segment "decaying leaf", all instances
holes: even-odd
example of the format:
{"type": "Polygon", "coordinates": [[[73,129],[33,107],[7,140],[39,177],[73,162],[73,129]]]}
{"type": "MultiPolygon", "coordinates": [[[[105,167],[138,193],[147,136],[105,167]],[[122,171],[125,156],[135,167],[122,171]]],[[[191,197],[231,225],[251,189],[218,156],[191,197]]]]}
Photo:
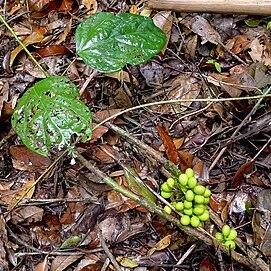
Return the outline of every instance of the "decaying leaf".
{"type": "Polygon", "coordinates": [[[4,104],[4,103],[8,101],[9,93],[9,86],[8,82],[6,82],[0,81],[0,119],[1,117],[2,111],[4,104]]]}
{"type": "Polygon", "coordinates": [[[213,263],[211,261],[209,257],[205,257],[201,262],[199,266],[199,271],[215,271],[217,270],[213,263]]]}
{"type": "Polygon", "coordinates": [[[166,236],[157,243],[147,252],[147,256],[151,256],[154,252],[162,250],[166,248],[170,245],[171,239],[171,235],[168,235],[166,236]]]}
{"type": "Polygon", "coordinates": [[[28,181],[18,189],[16,190],[2,191],[0,194],[1,196],[1,200],[6,203],[9,204],[9,209],[13,209],[13,206],[17,205],[20,201],[27,198],[31,198],[34,192],[35,188],[35,179],[31,179],[28,181]]]}
{"type": "Polygon", "coordinates": [[[156,128],[163,143],[168,159],[172,162],[177,165],[180,163],[178,152],[173,142],[173,140],[170,136],[165,130],[164,128],[158,125],[157,124],[156,128]]]}
{"type": "Polygon", "coordinates": [[[222,43],[221,42],[221,38],[219,34],[210,24],[206,19],[199,15],[193,17],[191,16],[187,21],[187,19],[181,22],[182,23],[188,28],[192,30],[195,33],[202,37],[202,44],[206,43],[208,41],[214,44],[222,43]]]}
{"type": "Polygon", "coordinates": [[[265,65],[270,66],[271,66],[271,52],[270,47],[271,49],[270,41],[266,38],[265,37],[261,42],[259,38],[255,38],[251,43],[249,48],[252,50],[249,53],[251,57],[254,62],[263,62],[265,65]]]}
{"type": "Polygon", "coordinates": [[[49,270],[48,259],[48,254],[44,259],[43,261],[36,265],[34,271],[47,271],[49,270]]]}
{"type": "MultiPolygon", "coordinates": [[[[92,134],[92,136],[90,142],[93,143],[97,141],[99,139],[110,129],[104,126],[99,126],[99,127],[95,129],[96,123],[93,123],[93,127],[94,127],[92,134]]],[[[115,114],[119,113],[122,110],[120,109],[112,109],[110,110],[103,110],[96,112],[95,117],[102,121],[115,114]]],[[[113,119],[111,119],[110,122],[111,123],[115,120],[113,119]]]]}
{"type": "MultiPolygon", "coordinates": [[[[202,83],[197,79],[196,78],[191,76],[191,74],[189,75],[183,74],[179,74],[179,75],[165,82],[164,87],[169,87],[170,91],[166,97],[170,100],[183,98],[181,99],[195,99],[199,95],[201,88],[202,83]]],[[[172,112],[176,113],[185,111],[192,103],[192,101],[189,101],[185,102],[180,102],[179,104],[169,105],[164,105],[159,108],[158,111],[163,113],[167,113],[172,112]]]]}
{"type": "Polygon", "coordinates": [[[56,256],[53,260],[51,266],[50,271],[62,271],[64,270],[80,258],[83,257],[79,255],[73,256],[75,255],[71,255],[69,256],[56,256]]]}
{"type": "Polygon", "coordinates": [[[155,25],[161,29],[162,29],[164,33],[165,33],[167,38],[167,42],[163,49],[160,51],[164,54],[166,49],[170,38],[171,30],[173,22],[173,16],[171,15],[172,11],[160,11],[152,18],[155,25]]]}
{"type": "Polygon", "coordinates": [[[123,267],[130,268],[134,268],[138,266],[138,263],[133,260],[129,258],[123,257],[118,257],[117,260],[123,267]]]}
{"type": "Polygon", "coordinates": [[[41,221],[44,213],[44,211],[42,208],[34,206],[26,206],[16,210],[12,211],[11,220],[14,224],[20,223],[23,222],[26,224],[35,223],[41,221]]]}
{"type": "Polygon", "coordinates": [[[12,157],[12,159],[13,167],[19,170],[35,171],[40,170],[44,170],[49,167],[50,163],[51,165],[51,160],[48,158],[30,150],[26,147],[22,145],[14,145],[10,146],[10,153],[12,157]]]}
{"type": "Polygon", "coordinates": [[[254,234],[254,242],[265,255],[270,257],[271,255],[271,229],[270,225],[271,225],[271,189],[267,189],[260,192],[257,197],[257,203],[255,207],[255,210],[252,221],[252,225],[254,234]]]}
{"type": "Polygon", "coordinates": [[[245,175],[251,173],[253,169],[254,165],[254,162],[249,161],[242,165],[237,171],[231,183],[231,187],[234,188],[238,187],[244,179],[245,175]]]}
{"type": "MultiPolygon", "coordinates": [[[[23,44],[26,46],[33,44],[35,44],[41,42],[44,38],[44,36],[46,32],[47,31],[45,27],[37,26],[33,26],[32,31],[32,33],[23,40],[23,44]]],[[[11,53],[10,56],[10,65],[11,67],[16,57],[23,49],[19,44],[11,53]]]]}

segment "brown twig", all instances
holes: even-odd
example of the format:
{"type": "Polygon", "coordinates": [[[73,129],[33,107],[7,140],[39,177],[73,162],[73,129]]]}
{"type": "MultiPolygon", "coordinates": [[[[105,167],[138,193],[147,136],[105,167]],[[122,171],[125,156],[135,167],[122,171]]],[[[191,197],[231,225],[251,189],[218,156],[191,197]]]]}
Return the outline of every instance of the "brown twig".
{"type": "Polygon", "coordinates": [[[110,260],[111,262],[114,266],[117,271],[122,271],[122,270],[118,263],[111,252],[110,251],[100,231],[98,231],[98,237],[102,247],[107,256],[110,260]]]}

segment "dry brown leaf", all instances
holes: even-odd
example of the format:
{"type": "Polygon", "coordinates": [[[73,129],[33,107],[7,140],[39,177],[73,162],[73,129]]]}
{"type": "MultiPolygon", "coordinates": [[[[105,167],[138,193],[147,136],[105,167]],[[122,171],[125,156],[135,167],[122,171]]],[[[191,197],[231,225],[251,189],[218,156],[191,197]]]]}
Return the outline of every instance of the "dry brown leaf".
{"type": "Polygon", "coordinates": [[[231,186],[232,188],[236,188],[241,185],[241,184],[244,180],[245,175],[246,175],[252,172],[254,167],[254,162],[249,161],[242,165],[237,171],[231,182],[231,186]]]}
{"type": "MultiPolygon", "coordinates": [[[[82,259],[81,259],[77,266],[74,270],[75,271],[90,270],[88,271],[93,270],[95,269],[89,269],[91,268],[93,268],[89,266],[96,264],[100,259],[99,257],[94,254],[88,254],[82,259]],[[90,268],[88,269],[83,269],[86,268],[88,267],[90,268]]],[[[100,271],[100,269],[98,270],[100,271]]]]}
{"type": "Polygon", "coordinates": [[[154,252],[162,250],[166,248],[170,245],[171,239],[171,235],[168,235],[166,236],[157,243],[147,252],[147,256],[151,256],[154,252]]]}
{"type": "MultiPolygon", "coordinates": [[[[32,29],[32,33],[28,36],[22,41],[25,46],[27,47],[28,45],[35,44],[40,42],[44,39],[44,35],[47,31],[45,27],[37,26],[34,25],[32,29]]],[[[11,53],[10,56],[10,65],[11,67],[16,57],[23,49],[19,44],[11,53]]]]}
{"type": "Polygon", "coordinates": [[[95,0],[82,0],[82,4],[89,10],[86,17],[89,17],[95,13],[96,13],[98,6],[97,1],[95,0]]]}
{"type": "Polygon", "coordinates": [[[41,208],[34,206],[27,206],[23,207],[18,210],[13,211],[11,214],[11,221],[15,224],[23,222],[28,224],[37,222],[42,220],[43,214],[44,214],[44,210],[41,208]]]}
{"type": "MultiPolygon", "coordinates": [[[[120,112],[122,110],[120,109],[112,109],[108,110],[102,110],[95,113],[95,115],[100,121],[104,120],[110,116],[114,115],[115,114],[120,112]]],[[[98,128],[94,129],[92,133],[92,137],[90,141],[92,143],[96,142],[96,141],[104,135],[104,134],[110,129],[104,126],[99,126],[98,128]]],[[[110,122],[111,123],[115,120],[113,119],[111,119],[110,122]]],[[[93,127],[95,127],[95,123],[94,122],[93,127]]]]}
{"type": "Polygon", "coordinates": [[[4,103],[8,101],[9,93],[9,85],[7,81],[6,82],[0,81],[0,119],[1,117],[2,111],[4,104],[4,103]]]}
{"type": "Polygon", "coordinates": [[[16,190],[2,191],[0,192],[1,198],[1,200],[9,205],[8,209],[11,209],[20,201],[27,198],[32,198],[35,188],[35,180],[34,178],[26,182],[23,186],[16,190]]]}
{"type": "Polygon", "coordinates": [[[29,0],[28,3],[29,9],[32,11],[40,11],[51,1],[49,0],[29,0]]]}
{"type": "Polygon", "coordinates": [[[205,257],[201,262],[199,266],[199,271],[217,271],[216,267],[214,265],[211,261],[209,257],[205,257]]]}
{"type": "Polygon", "coordinates": [[[163,144],[165,148],[166,153],[169,160],[175,164],[178,165],[180,161],[179,157],[178,152],[173,142],[173,140],[165,130],[164,128],[158,125],[157,124],[156,128],[158,132],[163,144]]]}
{"type": "Polygon", "coordinates": [[[167,42],[163,49],[160,51],[164,54],[168,44],[170,38],[173,21],[173,16],[170,14],[173,12],[169,11],[160,11],[152,18],[155,25],[161,29],[165,33],[167,38],[167,42]]]}
{"type": "Polygon", "coordinates": [[[80,258],[83,256],[78,255],[80,256],[76,255],[78,256],[56,256],[53,260],[51,266],[50,271],[62,271],[64,270],[80,258]]]}
{"type": "Polygon", "coordinates": [[[202,40],[202,44],[206,43],[208,41],[214,44],[216,44],[221,43],[221,39],[220,35],[211,25],[206,19],[201,16],[197,15],[198,16],[190,17],[190,18],[180,22],[190,29],[195,33],[202,37],[203,41],[202,40]]]}
{"type": "MultiPolygon", "coordinates": [[[[9,240],[7,234],[6,226],[6,222],[1,215],[0,220],[0,263],[2,268],[4,268],[1,270],[9,270],[8,265],[9,267],[9,264],[7,258],[8,257],[6,251],[7,245],[8,247],[9,240]]],[[[10,254],[9,256],[9,261],[10,259],[10,254]]]]}
{"type": "MultiPolygon", "coordinates": [[[[181,74],[176,77],[165,82],[164,87],[168,87],[168,88],[172,89],[168,94],[167,96],[169,100],[178,99],[182,98],[183,99],[195,99],[199,95],[201,88],[202,83],[197,79],[191,76],[188,76],[184,74],[181,74]]],[[[164,113],[168,113],[173,112],[175,113],[182,112],[188,107],[191,105],[192,101],[187,101],[189,102],[181,102],[177,105],[164,105],[159,108],[158,111],[164,113]],[[174,110],[171,108],[174,107],[174,110]]]]}
{"type": "Polygon", "coordinates": [[[114,163],[115,161],[114,157],[117,159],[121,158],[120,157],[120,153],[115,150],[112,146],[104,144],[100,144],[99,146],[93,146],[92,150],[95,157],[97,159],[101,162],[104,163],[114,163]],[[112,157],[108,154],[106,152],[110,153],[112,156],[112,157]],[[105,151],[103,150],[104,148],[105,150],[105,151]]]}
{"type": "Polygon", "coordinates": [[[65,41],[67,37],[71,30],[72,24],[72,16],[66,24],[66,25],[64,30],[62,34],[60,34],[58,40],[54,43],[57,45],[58,45],[65,41]]]}
{"type": "Polygon", "coordinates": [[[270,225],[271,221],[270,215],[271,209],[271,190],[269,189],[265,189],[260,192],[257,196],[257,203],[255,207],[255,211],[252,220],[252,226],[254,235],[254,239],[255,243],[262,252],[265,255],[270,257],[271,253],[271,247],[270,243],[271,237],[271,229],[270,225]]]}
{"type": "Polygon", "coordinates": [[[226,201],[227,193],[225,192],[221,192],[223,193],[216,194],[212,194],[212,196],[209,203],[210,207],[212,208],[215,213],[220,214],[222,214],[221,213],[227,204],[227,199],[226,201]]]}
{"type": "Polygon", "coordinates": [[[263,36],[264,37],[260,40],[259,38],[255,38],[251,43],[249,47],[251,50],[249,53],[251,57],[254,62],[262,62],[265,64],[263,65],[271,66],[271,45],[270,38],[263,36]]]}
{"type": "Polygon", "coordinates": [[[49,270],[48,259],[48,254],[43,261],[36,265],[34,271],[47,271],[49,270]]]}
{"type": "Polygon", "coordinates": [[[243,51],[247,49],[248,49],[249,46],[251,42],[246,35],[237,35],[231,39],[228,40],[226,46],[229,50],[231,50],[234,54],[238,54],[243,51]]]}
{"type": "Polygon", "coordinates": [[[113,96],[112,93],[109,99],[110,108],[127,108],[132,107],[132,103],[131,99],[127,93],[127,92],[122,86],[114,91],[113,96]]]}
{"type": "Polygon", "coordinates": [[[186,44],[186,46],[184,46],[185,56],[187,60],[191,58],[193,61],[195,58],[196,50],[198,42],[198,35],[194,35],[190,38],[189,38],[186,44]]]}
{"type": "Polygon", "coordinates": [[[220,74],[217,73],[210,75],[214,78],[219,81],[219,84],[223,90],[227,93],[232,97],[238,97],[241,95],[242,91],[243,90],[239,88],[239,86],[241,83],[239,78],[230,77],[226,74],[220,74]]]}
{"type": "Polygon", "coordinates": [[[15,169],[21,170],[34,171],[47,169],[51,163],[51,160],[47,157],[41,155],[28,149],[28,148],[22,145],[14,145],[10,146],[10,153],[12,157],[12,162],[15,169]]]}
{"type": "Polygon", "coordinates": [[[131,5],[129,12],[129,13],[134,14],[139,14],[140,11],[139,10],[137,7],[137,5],[131,5]]]}
{"type": "Polygon", "coordinates": [[[194,156],[192,153],[184,151],[179,150],[178,153],[181,163],[181,170],[184,171],[185,171],[186,168],[191,168],[192,166],[192,164],[194,156]]]}
{"type": "Polygon", "coordinates": [[[114,78],[121,82],[123,81],[126,82],[130,83],[132,78],[133,85],[134,84],[136,87],[139,84],[136,78],[132,75],[130,76],[128,72],[121,70],[121,71],[105,74],[103,75],[111,78],[114,78]]]}
{"type": "Polygon", "coordinates": [[[255,39],[251,42],[249,49],[250,47],[251,51],[250,50],[249,54],[254,62],[261,62],[262,60],[263,53],[264,49],[264,45],[260,43],[259,39],[257,38],[255,39]]]}

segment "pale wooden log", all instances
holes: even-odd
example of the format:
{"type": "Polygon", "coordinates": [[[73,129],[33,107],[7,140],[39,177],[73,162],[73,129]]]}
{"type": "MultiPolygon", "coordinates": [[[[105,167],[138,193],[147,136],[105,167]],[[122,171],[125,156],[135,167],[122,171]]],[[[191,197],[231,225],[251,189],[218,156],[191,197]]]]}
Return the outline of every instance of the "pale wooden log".
{"type": "Polygon", "coordinates": [[[271,15],[271,0],[148,0],[145,2],[147,6],[152,9],[163,10],[171,10],[183,12],[198,12],[221,13],[246,14],[263,15],[271,15]]]}

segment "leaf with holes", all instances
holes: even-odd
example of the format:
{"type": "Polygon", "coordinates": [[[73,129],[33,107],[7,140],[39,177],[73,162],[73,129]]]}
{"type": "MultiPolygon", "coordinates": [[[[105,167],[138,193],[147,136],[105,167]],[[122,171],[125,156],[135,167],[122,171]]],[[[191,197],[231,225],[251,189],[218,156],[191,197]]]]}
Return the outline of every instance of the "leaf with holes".
{"type": "Polygon", "coordinates": [[[79,92],[75,85],[70,82],[66,77],[57,76],[55,77],[48,77],[40,81],[25,92],[14,111],[12,118],[12,125],[19,137],[29,149],[45,156],[49,155],[49,149],[54,148],[61,150],[65,147],[70,148],[72,145],[72,136],[80,137],[83,142],[90,138],[92,133],[92,114],[86,105],[79,100],[79,92]]]}
{"type": "Polygon", "coordinates": [[[76,40],[76,49],[78,54],[87,65],[101,72],[107,73],[117,71],[121,69],[127,64],[137,65],[145,62],[158,53],[166,45],[166,37],[163,31],[154,25],[153,21],[150,18],[139,15],[124,13],[116,16],[112,13],[108,12],[100,12],[94,14],[92,17],[82,22],[76,30],[75,38],[76,40]]]}

